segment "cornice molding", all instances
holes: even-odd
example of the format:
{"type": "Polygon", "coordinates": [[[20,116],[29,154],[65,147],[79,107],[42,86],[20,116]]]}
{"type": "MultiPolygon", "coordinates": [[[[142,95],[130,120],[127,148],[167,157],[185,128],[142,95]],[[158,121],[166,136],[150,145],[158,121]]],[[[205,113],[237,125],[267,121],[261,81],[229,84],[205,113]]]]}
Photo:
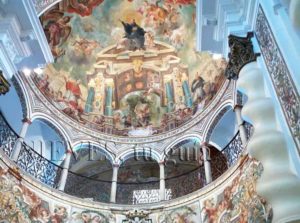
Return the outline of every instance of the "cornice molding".
{"type": "Polygon", "coordinates": [[[11,61],[15,64],[19,63],[22,59],[31,55],[32,53],[30,48],[26,42],[21,41],[20,37],[24,35],[19,21],[16,15],[8,15],[5,17],[0,19],[0,38],[3,45],[5,46],[5,50],[9,57],[11,61]]]}
{"type": "Polygon", "coordinates": [[[45,59],[46,64],[49,63],[53,63],[54,61],[54,59],[50,48],[42,27],[40,22],[32,0],[22,0],[22,2],[24,6],[29,19],[32,25],[34,35],[35,35],[38,42],[40,46],[45,59]]]}

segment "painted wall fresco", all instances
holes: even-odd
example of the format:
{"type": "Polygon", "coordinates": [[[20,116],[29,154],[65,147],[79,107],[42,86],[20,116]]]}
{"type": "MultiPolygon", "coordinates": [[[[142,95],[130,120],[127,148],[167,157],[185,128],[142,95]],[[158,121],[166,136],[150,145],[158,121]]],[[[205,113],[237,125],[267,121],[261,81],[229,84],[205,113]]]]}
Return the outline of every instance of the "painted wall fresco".
{"type": "Polygon", "coordinates": [[[199,202],[196,202],[196,203],[189,205],[177,208],[163,212],[161,215],[158,215],[157,220],[158,223],[199,223],[200,221],[200,209],[199,202]]]}
{"type": "Polygon", "coordinates": [[[224,81],[223,74],[226,64],[224,59],[215,59],[208,53],[195,53],[195,0],[189,0],[126,0],[96,0],[90,1],[64,0],[42,15],[40,19],[56,62],[48,66],[42,74],[35,74],[34,78],[39,88],[57,108],[79,122],[94,129],[111,134],[134,136],[144,136],[161,133],[177,127],[189,120],[195,112],[201,111],[214,96],[224,81]]]}
{"type": "Polygon", "coordinates": [[[108,212],[102,211],[83,210],[81,209],[71,208],[63,205],[50,202],[44,200],[34,192],[25,186],[8,172],[0,167],[0,223],[16,223],[20,222],[25,223],[101,223],[112,223],[116,222],[115,216],[108,212]]]}
{"type": "MultiPolygon", "coordinates": [[[[219,189],[215,189],[213,194],[205,195],[209,197],[204,198],[200,197],[189,204],[180,204],[180,201],[172,204],[172,208],[165,207],[159,212],[144,211],[148,220],[145,222],[160,223],[172,223],[176,222],[181,223],[212,223],[219,222],[242,223],[254,222],[267,223],[272,222],[272,210],[269,204],[261,197],[256,193],[256,184],[263,170],[261,164],[254,160],[247,159],[240,170],[238,175],[219,189]]],[[[116,209],[112,212],[103,209],[99,205],[97,210],[90,210],[79,207],[74,207],[66,201],[59,201],[51,199],[51,195],[42,195],[38,192],[31,189],[24,183],[20,180],[20,176],[16,170],[8,169],[4,169],[0,166],[0,222],[18,222],[51,223],[55,222],[60,223],[94,223],[98,222],[105,223],[116,223],[133,222],[127,219],[126,210],[121,211],[116,209]]]]}
{"type": "Polygon", "coordinates": [[[248,162],[243,168],[240,173],[233,181],[230,185],[226,187],[222,193],[216,196],[209,199],[204,200],[201,212],[204,223],[226,222],[235,223],[246,223],[251,222],[270,223],[272,220],[272,211],[266,200],[259,196],[256,191],[256,187],[257,181],[262,174],[263,168],[261,164],[253,160],[248,162]]]}

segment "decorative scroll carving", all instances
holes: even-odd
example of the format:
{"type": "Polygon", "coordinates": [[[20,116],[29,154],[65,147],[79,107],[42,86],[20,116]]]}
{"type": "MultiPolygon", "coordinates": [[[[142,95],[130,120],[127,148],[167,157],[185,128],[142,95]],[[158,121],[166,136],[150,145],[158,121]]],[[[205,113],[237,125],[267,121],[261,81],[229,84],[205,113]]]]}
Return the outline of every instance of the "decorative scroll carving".
{"type": "Polygon", "coordinates": [[[35,7],[36,11],[38,15],[42,13],[44,11],[49,7],[55,3],[55,2],[59,2],[61,0],[32,0],[35,7]]]}
{"type": "Polygon", "coordinates": [[[228,40],[230,50],[229,57],[229,61],[227,67],[225,71],[225,76],[229,79],[237,79],[238,77],[239,72],[242,68],[242,67],[248,63],[255,61],[256,59],[260,54],[258,53],[254,53],[253,46],[251,39],[253,36],[253,32],[248,32],[246,37],[241,37],[233,35],[229,35],[229,42],[228,40]]]}
{"type": "Polygon", "coordinates": [[[2,95],[4,95],[9,91],[10,85],[10,84],[5,78],[2,71],[0,69],[0,95],[4,94],[2,95]]]}
{"type": "Polygon", "coordinates": [[[143,210],[138,210],[136,209],[132,211],[127,211],[125,214],[127,219],[123,220],[122,219],[122,223],[152,223],[152,220],[150,219],[148,219],[148,217],[151,212],[143,210]]]}
{"type": "Polygon", "coordinates": [[[260,6],[259,9],[256,24],[255,32],[263,57],[279,101],[286,120],[300,155],[300,99],[299,94],[296,87],[286,63],[285,62],[279,47],[278,46],[269,24],[265,15],[262,8],[260,6]]]}

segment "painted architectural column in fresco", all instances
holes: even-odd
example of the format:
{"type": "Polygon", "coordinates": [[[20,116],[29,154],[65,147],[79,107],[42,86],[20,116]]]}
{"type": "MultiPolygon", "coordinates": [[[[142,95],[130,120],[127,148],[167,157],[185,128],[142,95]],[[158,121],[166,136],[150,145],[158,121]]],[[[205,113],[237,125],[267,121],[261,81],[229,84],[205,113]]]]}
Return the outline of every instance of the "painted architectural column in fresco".
{"type": "Polygon", "coordinates": [[[18,158],[21,150],[22,149],[22,145],[24,141],[24,139],[26,135],[29,125],[30,127],[31,121],[31,120],[27,118],[24,118],[22,121],[23,123],[19,136],[18,140],[17,140],[12,153],[11,155],[11,159],[14,161],[17,161],[18,158]]]}
{"type": "Polygon", "coordinates": [[[172,112],[174,108],[174,103],[173,90],[171,81],[169,81],[165,83],[166,92],[167,104],[167,110],[168,112],[172,112]]]}
{"type": "Polygon", "coordinates": [[[59,180],[59,185],[58,189],[62,191],[64,191],[64,190],[66,183],[69,169],[70,165],[71,158],[72,154],[72,152],[69,148],[66,153],[66,156],[64,161],[63,168],[61,175],[60,182],[59,180]]]}
{"type": "Polygon", "coordinates": [[[188,82],[187,80],[184,80],[182,87],[184,92],[185,99],[185,103],[187,107],[192,107],[192,105],[193,103],[191,94],[188,82]]]}
{"type": "Polygon", "coordinates": [[[247,134],[246,129],[244,125],[245,122],[244,121],[242,118],[241,112],[242,110],[242,106],[240,105],[236,105],[234,109],[236,116],[237,122],[239,129],[241,139],[243,147],[245,148],[247,143],[247,134]]]}
{"type": "Polygon", "coordinates": [[[88,91],[88,94],[85,107],[85,112],[87,112],[88,113],[93,111],[93,104],[95,96],[95,91],[94,87],[90,87],[88,91]]]}
{"type": "Polygon", "coordinates": [[[112,105],[113,94],[113,90],[112,86],[108,85],[106,88],[105,106],[105,115],[108,116],[112,116],[113,112],[112,105]]]}
{"type": "Polygon", "coordinates": [[[212,182],[211,164],[210,161],[211,161],[209,147],[208,149],[207,143],[203,143],[202,145],[202,149],[204,165],[206,181],[206,184],[208,184],[212,182]]]}
{"type": "Polygon", "coordinates": [[[160,171],[160,189],[159,193],[160,195],[160,199],[161,201],[165,200],[165,162],[161,162],[159,163],[160,171]]]}
{"type": "Polygon", "coordinates": [[[118,172],[119,166],[118,164],[114,164],[113,167],[112,183],[111,188],[110,202],[113,203],[117,202],[116,201],[116,197],[117,185],[118,172]]]}

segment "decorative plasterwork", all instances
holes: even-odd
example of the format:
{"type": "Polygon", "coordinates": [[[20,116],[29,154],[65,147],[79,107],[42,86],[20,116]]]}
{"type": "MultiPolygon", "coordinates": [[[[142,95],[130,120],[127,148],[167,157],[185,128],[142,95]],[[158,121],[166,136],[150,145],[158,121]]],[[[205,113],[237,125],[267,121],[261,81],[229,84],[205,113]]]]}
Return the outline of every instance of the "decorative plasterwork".
{"type": "Polygon", "coordinates": [[[7,53],[11,61],[16,64],[20,62],[22,59],[31,55],[31,51],[29,47],[26,42],[22,42],[20,38],[23,34],[21,28],[21,26],[16,16],[12,15],[10,16],[6,16],[5,18],[1,18],[0,23],[0,41],[5,47],[7,53]]]}
{"type": "Polygon", "coordinates": [[[28,17],[32,26],[32,29],[37,41],[38,41],[40,47],[44,56],[45,62],[46,64],[54,62],[54,59],[49,46],[42,27],[41,25],[33,3],[32,0],[22,0],[22,2],[28,17]]]}
{"type": "Polygon", "coordinates": [[[57,3],[61,1],[62,0],[32,0],[33,3],[36,11],[38,15],[40,15],[44,12],[49,8],[57,3]]]}
{"type": "Polygon", "coordinates": [[[201,0],[197,1],[198,11],[197,18],[198,23],[197,26],[197,50],[202,51],[203,49],[210,50],[214,53],[220,53],[227,57],[228,53],[228,49],[227,38],[230,34],[239,35],[239,36],[246,35],[247,32],[253,29],[255,22],[255,12],[258,4],[258,0],[251,0],[247,1],[241,0],[212,0],[208,1],[201,0]],[[205,49],[209,44],[215,49],[205,49]],[[207,39],[211,41],[208,43],[203,41],[207,39]],[[220,47],[215,48],[217,44],[220,44],[220,47]],[[205,7],[208,3],[211,7],[205,7]],[[211,33],[215,34],[211,39],[211,33]],[[204,22],[209,21],[211,22],[204,22]]]}
{"type": "Polygon", "coordinates": [[[300,99],[299,94],[294,83],[289,70],[287,66],[273,34],[262,7],[259,7],[255,31],[258,42],[266,65],[273,83],[278,99],[280,103],[288,125],[290,130],[298,149],[300,155],[300,99]]]}
{"type": "Polygon", "coordinates": [[[228,43],[229,43],[230,52],[228,56],[229,57],[229,61],[225,71],[225,76],[229,79],[234,79],[236,80],[240,71],[242,67],[248,63],[255,61],[256,61],[257,56],[261,55],[258,53],[254,53],[253,45],[251,39],[253,37],[253,33],[252,32],[248,32],[246,37],[241,37],[233,35],[229,35],[228,39],[229,39],[228,43]]]}

